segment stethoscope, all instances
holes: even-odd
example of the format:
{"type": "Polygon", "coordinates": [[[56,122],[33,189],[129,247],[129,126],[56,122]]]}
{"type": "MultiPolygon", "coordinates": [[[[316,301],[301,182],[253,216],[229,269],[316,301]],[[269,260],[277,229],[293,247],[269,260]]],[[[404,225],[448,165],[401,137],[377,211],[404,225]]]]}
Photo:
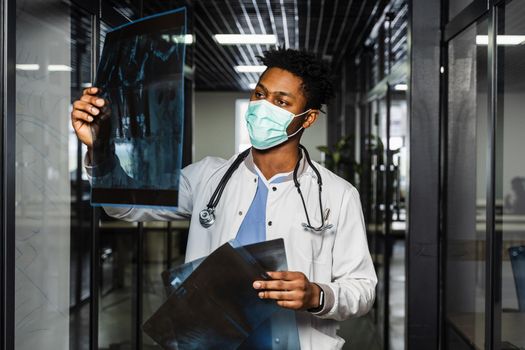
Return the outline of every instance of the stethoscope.
{"type": "MultiPolygon", "coordinates": [[[[307,222],[302,224],[303,228],[319,233],[329,229],[334,225],[326,223],[330,213],[330,209],[323,210],[321,194],[322,192],[322,179],[320,173],[313,164],[305,147],[299,144],[299,148],[304,152],[307,161],[309,165],[313,170],[317,177],[317,182],[319,190],[319,204],[321,215],[321,225],[315,228],[311,223],[304,198],[300,188],[300,184],[297,178],[297,174],[302,156],[301,152],[293,172],[293,179],[294,183],[302,202],[307,222]]],[[[248,155],[251,149],[248,149],[241,153],[240,153],[221,179],[217,187],[213,193],[205,209],[202,210],[199,215],[199,221],[203,227],[208,228],[212,226],[215,222],[215,210],[225,188],[232,175],[248,155]]]]}

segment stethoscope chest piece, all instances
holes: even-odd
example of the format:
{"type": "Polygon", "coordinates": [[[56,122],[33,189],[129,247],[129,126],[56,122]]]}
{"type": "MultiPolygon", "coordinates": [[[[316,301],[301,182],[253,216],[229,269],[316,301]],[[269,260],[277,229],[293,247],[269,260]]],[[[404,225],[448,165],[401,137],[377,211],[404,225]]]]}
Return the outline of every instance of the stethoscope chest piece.
{"type": "Polygon", "coordinates": [[[208,228],[212,226],[215,222],[215,219],[214,210],[210,208],[207,208],[202,210],[199,214],[199,219],[200,223],[204,228],[208,228]]]}

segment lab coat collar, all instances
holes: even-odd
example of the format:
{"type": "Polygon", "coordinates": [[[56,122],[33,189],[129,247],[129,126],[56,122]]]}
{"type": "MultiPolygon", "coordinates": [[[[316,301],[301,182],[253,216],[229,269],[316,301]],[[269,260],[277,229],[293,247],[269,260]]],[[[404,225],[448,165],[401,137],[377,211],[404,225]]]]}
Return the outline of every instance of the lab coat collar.
{"type": "MultiPolygon", "coordinates": [[[[300,162],[299,168],[297,173],[297,177],[300,178],[304,173],[308,172],[312,172],[307,161],[303,151],[301,150],[302,154],[303,152],[300,162]]],[[[254,175],[258,175],[255,164],[253,158],[252,151],[251,149],[249,153],[244,162],[244,163],[248,170],[254,174],[254,175]]],[[[293,181],[293,171],[292,171],[282,179],[282,182],[293,181]]]]}

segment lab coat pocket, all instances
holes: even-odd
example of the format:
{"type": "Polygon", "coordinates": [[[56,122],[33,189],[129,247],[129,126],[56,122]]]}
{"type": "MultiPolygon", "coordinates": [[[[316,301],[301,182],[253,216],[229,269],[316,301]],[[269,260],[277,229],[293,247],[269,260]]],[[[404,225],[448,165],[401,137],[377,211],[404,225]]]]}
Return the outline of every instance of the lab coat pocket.
{"type": "Polygon", "coordinates": [[[311,330],[312,334],[311,339],[311,349],[335,350],[338,350],[342,348],[345,342],[345,340],[337,335],[334,337],[328,335],[312,327],[311,330]]]}
{"type": "Polygon", "coordinates": [[[323,232],[314,232],[304,228],[301,233],[302,239],[298,239],[301,246],[300,252],[303,258],[314,263],[326,264],[330,264],[332,260],[333,232],[331,228],[323,232]]]}

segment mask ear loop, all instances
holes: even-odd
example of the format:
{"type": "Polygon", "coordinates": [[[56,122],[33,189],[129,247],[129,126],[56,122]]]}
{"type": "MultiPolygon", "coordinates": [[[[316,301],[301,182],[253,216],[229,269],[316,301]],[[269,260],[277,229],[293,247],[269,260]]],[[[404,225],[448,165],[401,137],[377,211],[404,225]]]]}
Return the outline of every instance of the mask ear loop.
{"type": "MultiPolygon", "coordinates": [[[[300,131],[304,129],[304,128],[301,124],[301,127],[296,131],[290,135],[288,135],[288,139],[290,139],[297,135],[300,131]]],[[[293,118],[299,117],[304,114],[308,113],[313,110],[312,109],[308,109],[308,110],[294,116],[293,118]]]]}

